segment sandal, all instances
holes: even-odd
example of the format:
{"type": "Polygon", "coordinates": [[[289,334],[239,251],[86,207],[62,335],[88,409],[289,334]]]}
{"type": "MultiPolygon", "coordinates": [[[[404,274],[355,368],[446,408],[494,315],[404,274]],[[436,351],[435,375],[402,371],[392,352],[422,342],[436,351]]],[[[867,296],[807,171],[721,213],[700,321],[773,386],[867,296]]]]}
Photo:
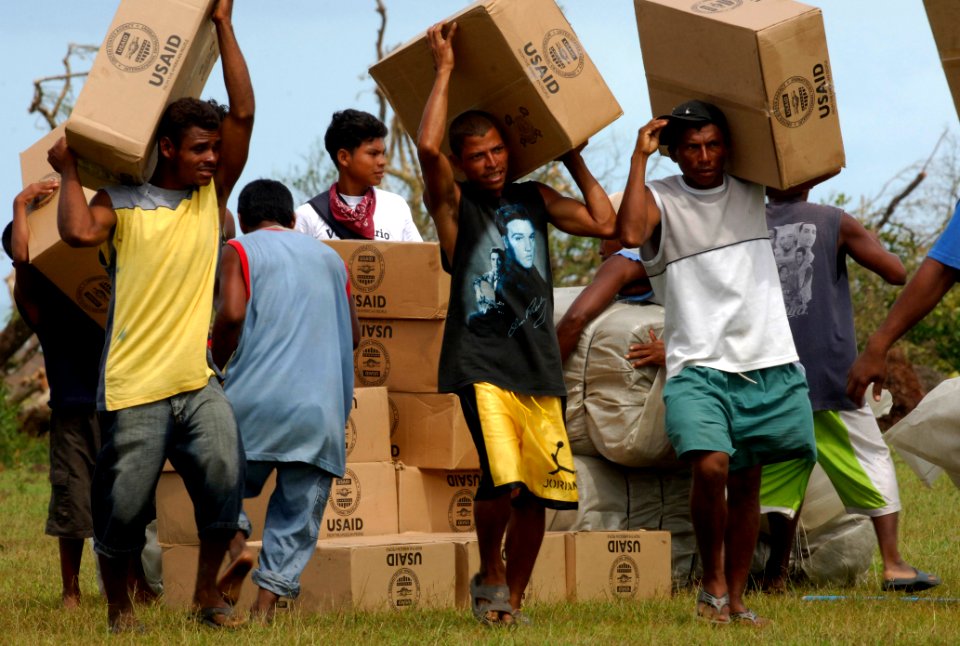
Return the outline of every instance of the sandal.
{"type": "Polygon", "coordinates": [[[740,612],[732,612],[730,615],[730,621],[734,623],[741,624],[750,625],[758,628],[766,626],[772,623],[771,619],[761,617],[751,610],[748,609],[740,612]]]}
{"type": "Polygon", "coordinates": [[[481,573],[476,573],[470,581],[471,608],[476,619],[485,625],[492,626],[505,625],[512,622],[503,621],[505,615],[514,616],[514,611],[509,601],[509,587],[503,584],[497,585],[481,583],[481,573]],[[496,618],[491,617],[491,613],[496,613],[496,618]]]}
{"type": "Polygon", "coordinates": [[[710,593],[704,589],[701,589],[698,594],[696,604],[696,615],[700,619],[716,625],[722,625],[729,624],[731,620],[729,612],[729,594],[724,594],[718,597],[710,593]],[[727,608],[727,613],[724,613],[724,608],[727,608]]]}

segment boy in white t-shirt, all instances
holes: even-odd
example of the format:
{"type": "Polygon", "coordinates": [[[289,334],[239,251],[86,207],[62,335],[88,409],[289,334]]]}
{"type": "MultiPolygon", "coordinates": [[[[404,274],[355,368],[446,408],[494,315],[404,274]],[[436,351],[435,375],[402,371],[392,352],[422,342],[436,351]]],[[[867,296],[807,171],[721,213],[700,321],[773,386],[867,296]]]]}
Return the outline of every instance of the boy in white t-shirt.
{"type": "Polygon", "coordinates": [[[386,126],[371,114],[351,109],[335,112],[324,138],[325,147],[338,170],[338,179],[328,190],[314,197],[296,210],[296,229],[321,240],[338,239],[362,239],[384,241],[422,241],[407,203],[402,196],[376,188],[382,180],[386,167],[385,146],[386,126]]]}

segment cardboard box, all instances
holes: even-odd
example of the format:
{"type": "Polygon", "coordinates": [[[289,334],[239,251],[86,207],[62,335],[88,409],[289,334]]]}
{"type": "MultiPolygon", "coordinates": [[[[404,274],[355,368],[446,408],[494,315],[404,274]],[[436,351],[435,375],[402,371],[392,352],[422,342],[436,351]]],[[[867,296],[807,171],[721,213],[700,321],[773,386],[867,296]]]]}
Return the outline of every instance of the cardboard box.
{"type": "MultiPolygon", "coordinates": [[[[33,208],[28,214],[28,226],[30,231],[29,250],[31,263],[94,320],[105,327],[112,286],[109,277],[99,262],[99,248],[72,248],[61,239],[57,224],[59,189],[33,208]]],[[[61,125],[20,154],[22,179],[24,187],[34,182],[60,177],[47,162],[47,153],[60,137],[64,136],[64,129],[61,125]]],[[[103,184],[101,179],[87,171],[85,165],[80,168],[81,179],[88,185],[97,188],[103,184]]],[[[88,201],[94,196],[93,190],[85,189],[84,193],[88,201]]]]}
{"type": "Polygon", "coordinates": [[[442,319],[425,320],[407,319],[360,319],[361,342],[354,352],[355,384],[363,387],[384,386],[390,390],[424,393],[436,393],[438,386],[438,370],[444,323],[442,319]]]}
{"type": "Polygon", "coordinates": [[[480,476],[480,470],[447,471],[443,470],[424,470],[400,464],[396,471],[399,508],[399,532],[453,532],[462,533],[475,531],[473,503],[480,476]]]}
{"type": "Polygon", "coordinates": [[[960,114],[960,5],[954,0],[924,0],[924,5],[950,89],[958,114],[960,114]]]}
{"type": "Polygon", "coordinates": [[[458,397],[454,394],[390,392],[390,398],[392,458],[409,466],[432,469],[479,469],[479,461],[475,446],[463,416],[458,397]]]}
{"type": "MultiPolygon", "coordinates": [[[[567,581],[566,532],[546,532],[524,596],[524,602],[557,603],[566,601],[568,597],[567,581]]],[[[470,534],[471,540],[460,543],[458,547],[463,553],[463,557],[458,559],[457,584],[457,606],[462,607],[470,607],[469,584],[473,575],[479,571],[480,563],[479,550],[475,534],[470,534]]],[[[506,561],[506,552],[501,554],[506,561]]]]}
{"type": "MultiPolygon", "coordinates": [[[[343,478],[334,479],[327,505],[324,510],[319,538],[385,535],[396,533],[398,526],[398,513],[395,468],[392,462],[373,462],[369,463],[349,463],[343,478]]],[[[167,463],[159,481],[156,493],[159,543],[169,545],[194,545],[199,543],[192,503],[180,477],[167,463]]],[[[268,478],[259,496],[244,500],[243,508],[252,525],[250,540],[262,540],[264,521],[269,500],[275,488],[275,472],[268,478]]]]}
{"type": "MultiPolygon", "coordinates": [[[[199,545],[167,545],[161,544],[162,558],[163,590],[162,600],[169,606],[176,608],[188,608],[192,607],[199,554],[199,545]]],[[[241,588],[237,607],[246,611],[253,603],[257,594],[257,586],[247,577],[241,588]]],[[[254,553],[255,563],[259,556],[261,541],[248,541],[247,546],[254,553]]],[[[224,559],[223,568],[228,564],[229,556],[224,559]]]]}
{"type": "Polygon", "coordinates": [[[345,428],[346,454],[347,462],[388,462],[391,458],[390,440],[391,412],[386,388],[354,388],[352,409],[345,428]]]}
{"type": "Polygon", "coordinates": [[[734,145],[727,168],[732,175],[777,188],[789,188],[843,167],[845,161],[832,74],[820,9],[787,0],[700,0],[634,0],[645,72],[654,116],[668,114],[674,106],[693,98],[715,103],[727,116],[734,145]]]}
{"type": "Polygon", "coordinates": [[[142,183],[149,178],[155,158],[155,136],[159,119],[168,104],[184,96],[199,96],[218,56],[218,43],[214,26],[209,17],[215,0],[179,0],[174,3],[161,3],[150,0],[122,0],[110,26],[66,125],[68,144],[78,155],[105,168],[124,183],[142,183]]]}
{"type": "Polygon", "coordinates": [[[352,293],[359,316],[365,318],[394,318],[437,319],[446,317],[450,286],[450,276],[441,267],[439,244],[432,242],[418,243],[414,242],[394,243],[337,240],[325,242],[339,254],[346,264],[350,274],[352,293]]]}
{"type": "MultiPolygon", "coordinates": [[[[587,140],[622,114],[620,107],[554,0],[488,0],[474,3],[446,20],[459,23],[454,42],[456,65],[450,84],[447,123],[465,110],[478,109],[489,112],[500,121],[510,152],[509,178],[524,176],[587,140]]],[[[433,57],[424,33],[397,49],[370,68],[370,72],[393,107],[407,132],[414,138],[435,77],[433,57]]]]}
{"type": "Polygon", "coordinates": [[[434,541],[418,542],[418,538],[393,535],[367,538],[336,539],[319,542],[314,556],[308,564],[301,578],[301,594],[296,603],[302,608],[322,610],[358,609],[375,611],[388,609],[405,610],[420,608],[448,608],[454,606],[456,581],[454,576],[456,559],[454,543],[434,541]]]}
{"type": "Polygon", "coordinates": [[[579,532],[566,534],[566,562],[567,585],[572,601],[651,598],[657,596],[669,596],[671,591],[671,544],[670,533],[665,531],[633,531],[629,532],[579,532]]]}

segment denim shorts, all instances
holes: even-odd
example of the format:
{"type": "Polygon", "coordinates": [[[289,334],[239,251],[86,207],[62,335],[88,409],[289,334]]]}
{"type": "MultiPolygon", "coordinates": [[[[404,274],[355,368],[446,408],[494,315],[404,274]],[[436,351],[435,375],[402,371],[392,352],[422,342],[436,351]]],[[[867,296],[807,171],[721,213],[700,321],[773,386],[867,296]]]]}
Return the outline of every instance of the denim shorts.
{"type": "Polygon", "coordinates": [[[730,373],[703,366],[688,366],[667,381],[664,391],[666,433],[679,458],[689,451],[725,452],[730,456],[730,472],[762,464],[769,464],[794,459],[816,461],[812,411],[805,377],[795,364],[786,364],[740,373],[730,373]]]}
{"type": "Polygon", "coordinates": [[[156,487],[165,459],[169,460],[181,477],[194,506],[194,513],[200,539],[230,539],[239,527],[238,520],[241,508],[244,461],[241,442],[232,409],[218,382],[213,377],[205,387],[154,402],[104,413],[103,445],[97,461],[93,485],[93,510],[95,551],[111,558],[139,551],[143,547],[145,526],[156,516],[154,497],[156,487]]]}
{"type": "Polygon", "coordinates": [[[51,494],[45,533],[59,538],[84,539],[93,536],[93,525],[91,507],[91,485],[101,438],[95,405],[85,406],[59,406],[51,410],[49,448],[51,494]]]}

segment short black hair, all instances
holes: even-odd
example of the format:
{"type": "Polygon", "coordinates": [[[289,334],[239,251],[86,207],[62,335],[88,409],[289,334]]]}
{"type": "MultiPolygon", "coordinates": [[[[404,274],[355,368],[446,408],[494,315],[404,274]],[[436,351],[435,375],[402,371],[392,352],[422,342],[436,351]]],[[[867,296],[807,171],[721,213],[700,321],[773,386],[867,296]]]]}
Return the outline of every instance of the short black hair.
{"type": "Polygon", "coordinates": [[[13,223],[9,222],[2,232],[2,243],[3,249],[10,259],[13,260],[12,247],[12,233],[13,223]]]}
{"type": "Polygon", "coordinates": [[[158,126],[157,138],[168,137],[175,145],[179,146],[184,132],[191,127],[195,126],[208,131],[218,131],[227,111],[226,107],[213,100],[204,101],[196,98],[184,97],[170,104],[163,113],[158,126]]]}
{"type": "Polygon", "coordinates": [[[457,158],[461,155],[463,144],[466,138],[471,136],[482,137],[492,128],[500,134],[502,139],[506,140],[496,119],[490,113],[479,110],[471,110],[460,114],[454,118],[449,127],[449,144],[452,152],[457,158]]]}
{"type": "Polygon", "coordinates": [[[372,114],[362,111],[351,109],[334,112],[324,137],[324,145],[335,166],[338,166],[337,153],[342,149],[352,152],[368,140],[385,138],[388,132],[385,124],[372,114]]]}
{"type": "Polygon", "coordinates": [[[525,220],[530,221],[532,226],[532,219],[526,208],[520,204],[516,203],[502,206],[497,209],[495,215],[495,224],[501,236],[507,236],[507,225],[511,222],[519,220],[525,220]]]}
{"type": "Polygon", "coordinates": [[[284,184],[278,181],[269,179],[259,179],[251,182],[244,187],[239,196],[237,207],[238,215],[241,223],[245,229],[252,230],[261,223],[267,221],[275,222],[290,229],[294,222],[294,206],[292,194],[284,184]]]}

